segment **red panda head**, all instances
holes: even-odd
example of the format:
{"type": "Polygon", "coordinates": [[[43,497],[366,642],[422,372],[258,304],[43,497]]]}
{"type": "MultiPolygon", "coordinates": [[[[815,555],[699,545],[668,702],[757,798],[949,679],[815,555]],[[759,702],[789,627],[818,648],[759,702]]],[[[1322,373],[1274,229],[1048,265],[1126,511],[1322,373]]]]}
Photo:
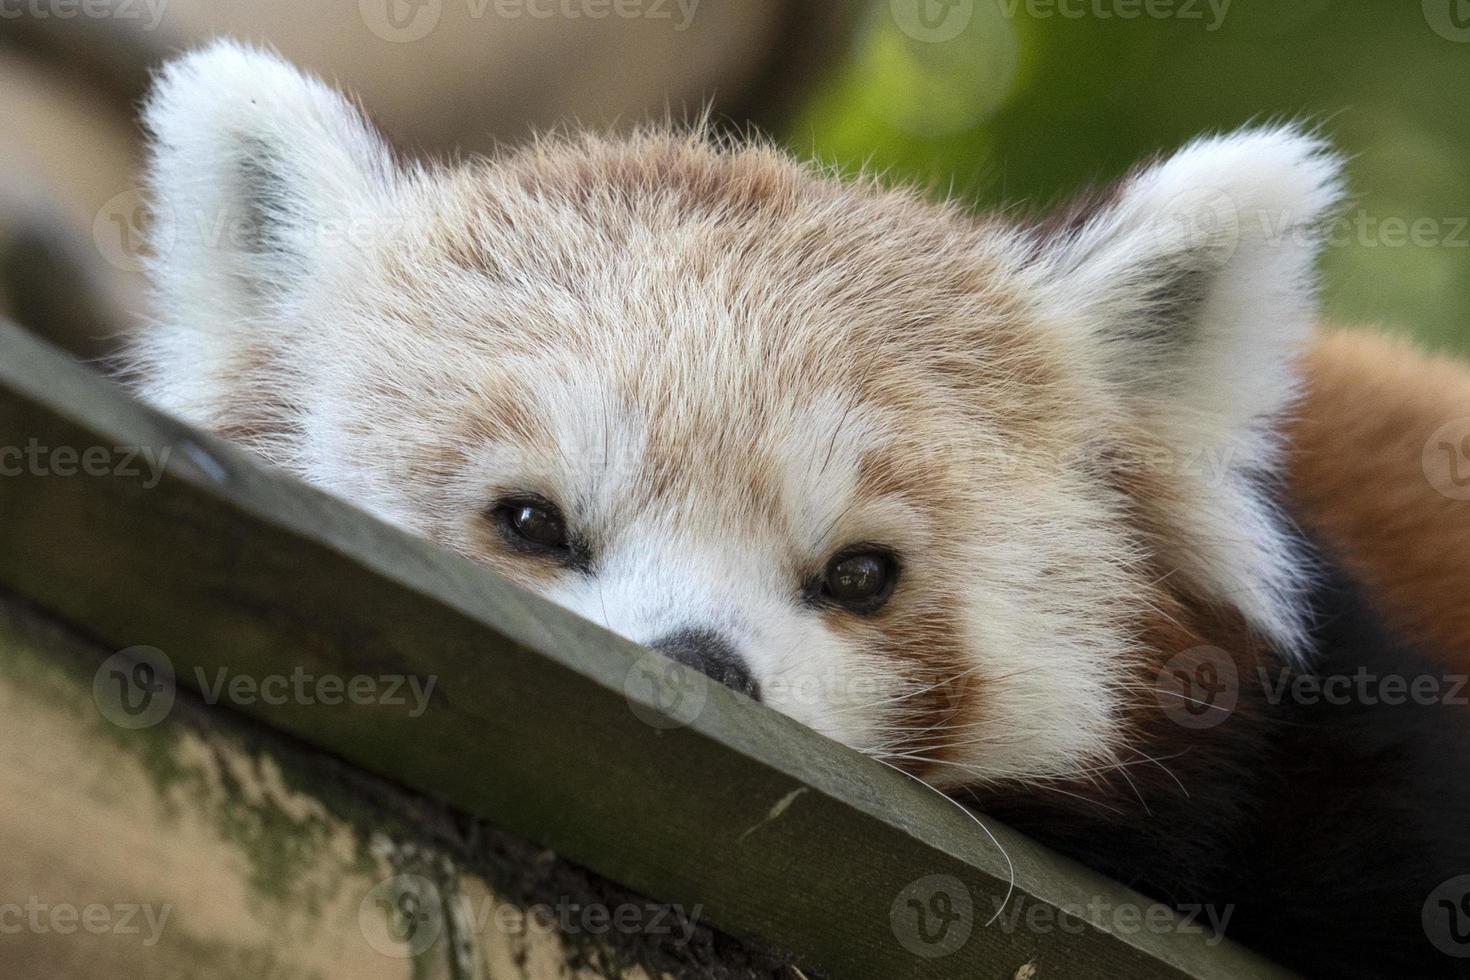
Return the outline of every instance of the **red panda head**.
{"type": "Polygon", "coordinates": [[[1200,141],[1122,181],[1109,196],[1039,227],[980,217],[866,180],[842,181],[765,148],[665,133],[546,141],[501,159],[444,167],[398,162],[349,102],[271,56],[223,43],[170,65],[149,100],[160,322],[138,348],[147,395],[164,408],[219,431],[376,514],[428,536],[637,641],[656,646],[842,742],[948,785],[1077,776],[1117,759],[1140,725],[1141,680],[1202,636],[1178,617],[1198,607],[1287,652],[1300,642],[1299,563],[1270,504],[1278,419],[1294,398],[1293,354],[1310,329],[1316,225],[1338,196],[1338,165],[1314,136],[1270,127],[1200,141]]]}

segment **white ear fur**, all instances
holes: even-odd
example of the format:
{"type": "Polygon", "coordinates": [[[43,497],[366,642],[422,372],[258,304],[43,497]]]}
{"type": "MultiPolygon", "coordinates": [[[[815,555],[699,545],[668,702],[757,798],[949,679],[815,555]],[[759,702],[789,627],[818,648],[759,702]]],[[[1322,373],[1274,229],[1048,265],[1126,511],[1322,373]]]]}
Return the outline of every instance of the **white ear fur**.
{"type": "Polygon", "coordinates": [[[1126,419],[1169,460],[1164,559],[1210,595],[1235,603],[1257,628],[1290,650],[1305,638],[1299,599],[1304,556],[1295,554],[1268,493],[1279,467],[1278,422],[1297,396],[1296,357],[1315,325],[1316,309],[1313,269],[1324,221],[1342,197],[1341,162],[1320,139],[1289,127],[1273,127],[1202,139],[1126,180],[1113,200],[1084,221],[1041,245],[1042,260],[1031,270],[1051,320],[1090,352],[1123,402],[1126,419]]]}
{"type": "Polygon", "coordinates": [[[218,41],[165,66],[144,106],[144,123],[152,138],[147,179],[152,201],[150,273],[158,295],[162,322],[145,340],[145,356],[155,359],[150,395],[165,406],[191,417],[212,373],[223,372],[250,332],[266,320],[288,315],[301,290],[337,246],[353,241],[352,223],[381,221],[396,180],[395,165],[383,140],[343,96],[272,54],[228,41],[218,41]]]}

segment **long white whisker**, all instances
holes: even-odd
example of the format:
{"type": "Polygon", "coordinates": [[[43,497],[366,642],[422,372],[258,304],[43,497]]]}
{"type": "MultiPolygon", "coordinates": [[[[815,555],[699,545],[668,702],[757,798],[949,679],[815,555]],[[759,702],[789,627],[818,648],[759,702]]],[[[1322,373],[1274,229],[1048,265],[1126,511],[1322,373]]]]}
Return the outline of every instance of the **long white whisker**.
{"type": "Polygon", "coordinates": [[[989,828],[982,822],[977,814],[922,779],[881,759],[875,757],[875,761],[916,782],[957,808],[974,822],[986,835],[1002,855],[1008,865],[1008,889],[1005,897],[993,916],[985,923],[987,927],[994,923],[1001,915],[1014,893],[1016,881],[1015,867],[1009,855],[989,828]]]}

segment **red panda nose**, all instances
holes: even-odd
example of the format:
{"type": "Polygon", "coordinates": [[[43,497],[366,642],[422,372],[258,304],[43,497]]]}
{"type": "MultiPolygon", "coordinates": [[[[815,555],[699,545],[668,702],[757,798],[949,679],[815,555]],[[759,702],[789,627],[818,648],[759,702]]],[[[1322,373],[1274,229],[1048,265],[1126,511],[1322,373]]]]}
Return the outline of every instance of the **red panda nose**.
{"type": "Polygon", "coordinates": [[[747,665],[728,640],[713,631],[705,629],[685,629],[670,634],[650,644],[651,648],[674,660],[702,673],[711,679],[755,700],[760,701],[760,690],[747,665]]]}

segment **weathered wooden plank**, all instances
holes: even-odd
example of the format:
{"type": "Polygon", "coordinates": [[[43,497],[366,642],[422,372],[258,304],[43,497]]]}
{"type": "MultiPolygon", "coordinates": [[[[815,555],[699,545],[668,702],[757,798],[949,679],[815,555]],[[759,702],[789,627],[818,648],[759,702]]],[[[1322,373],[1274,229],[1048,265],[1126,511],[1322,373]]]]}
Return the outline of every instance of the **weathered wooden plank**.
{"type": "Polygon", "coordinates": [[[177,721],[126,734],[97,711],[75,642],[0,603],[0,941],[0,976],[79,979],[129,977],[325,976],[335,967],[370,980],[410,977],[410,960],[377,954],[357,933],[356,904],[392,872],[386,861],[356,862],[351,834],[316,801],[287,791],[235,745],[184,732],[177,721]],[[271,852],[291,855],[286,862],[270,860],[271,852]]]}
{"type": "Polygon", "coordinates": [[[805,966],[838,977],[1280,977],[1255,956],[1169,920],[1142,899],[997,826],[994,845],[967,815],[915,783],[685,670],[619,640],[463,561],[252,463],[234,450],[151,412],[29,338],[0,331],[0,450],[33,447],[36,457],[0,479],[0,584],[45,606],[117,649],[143,644],[165,651],[182,685],[209,690],[220,677],[289,678],[298,668],[315,677],[394,676],[434,685],[424,710],[382,703],[329,706],[316,697],[224,702],[343,758],[496,824],[662,901],[701,906],[714,926],[792,951],[805,966]],[[1008,890],[1013,865],[1016,902],[1054,915],[986,924],[1008,890]],[[91,455],[101,476],[59,475],[62,448],[91,455]],[[134,448],[143,464],[131,475],[120,465],[134,448]],[[167,467],[156,474],[145,463],[167,457],[167,467]]]}
{"type": "Polygon", "coordinates": [[[343,779],[344,767],[254,726],[238,714],[205,709],[184,690],[166,716],[142,728],[114,716],[106,696],[106,654],[51,624],[35,610],[0,599],[0,977],[93,980],[301,980],[341,976],[361,980],[592,980],[613,974],[631,980],[675,976],[672,966],[713,962],[741,965],[753,979],[784,980],[786,973],[773,958],[726,943],[723,956],[698,955],[714,938],[699,922],[702,910],[667,909],[602,883],[546,852],[482,834],[477,842],[439,832],[452,817],[368,776],[343,779]]]}

